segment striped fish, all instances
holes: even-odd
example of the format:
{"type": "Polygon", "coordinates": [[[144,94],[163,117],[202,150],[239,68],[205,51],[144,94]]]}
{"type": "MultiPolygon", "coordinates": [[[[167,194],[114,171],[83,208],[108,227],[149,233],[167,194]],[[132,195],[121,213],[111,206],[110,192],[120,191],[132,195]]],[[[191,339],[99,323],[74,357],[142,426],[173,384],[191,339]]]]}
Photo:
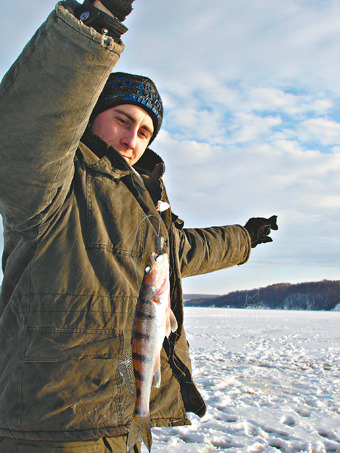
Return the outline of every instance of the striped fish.
{"type": "Polygon", "coordinates": [[[170,307],[169,261],[167,253],[160,254],[152,253],[146,266],[134,317],[132,333],[132,361],[135,383],[135,389],[136,401],[127,443],[127,452],[131,450],[137,442],[143,441],[150,452],[152,443],[149,406],[153,376],[155,379],[155,384],[158,389],[161,383],[161,371],[160,354],[165,336],[169,336],[171,332],[177,330],[177,321],[170,307]]]}

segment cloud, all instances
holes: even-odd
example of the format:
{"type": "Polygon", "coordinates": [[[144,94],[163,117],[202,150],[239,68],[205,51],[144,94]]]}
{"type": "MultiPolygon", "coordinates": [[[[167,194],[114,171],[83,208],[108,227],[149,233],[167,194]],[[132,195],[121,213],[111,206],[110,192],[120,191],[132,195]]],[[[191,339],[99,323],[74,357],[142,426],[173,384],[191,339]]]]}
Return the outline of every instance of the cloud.
{"type": "Polygon", "coordinates": [[[231,142],[236,143],[240,143],[257,140],[268,135],[274,128],[282,124],[282,119],[278,116],[260,116],[252,114],[239,113],[234,117],[233,122],[230,127],[231,135],[231,142]]]}
{"type": "MultiPolygon", "coordinates": [[[[340,171],[339,155],[321,153],[316,151],[304,151],[299,144],[288,141],[276,141],[271,146],[258,144],[254,146],[250,145],[224,147],[188,141],[165,140],[162,135],[159,140],[159,148],[175,176],[171,176],[172,188],[175,198],[183,198],[184,187],[191,189],[185,192],[190,212],[197,205],[195,220],[199,220],[202,210],[207,210],[211,216],[214,212],[235,213],[235,216],[246,212],[251,213],[264,211],[270,213],[268,209],[291,210],[293,205],[296,210],[302,213],[316,209],[319,213],[321,208],[326,207],[326,202],[320,203],[320,193],[329,201],[334,193],[333,183],[340,171]],[[201,203],[202,197],[201,191],[207,191],[207,205],[201,203]]],[[[337,202],[333,207],[337,208],[337,202]]]]}
{"type": "Polygon", "coordinates": [[[8,68],[14,61],[21,51],[26,43],[51,11],[55,8],[56,0],[30,0],[29,2],[20,0],[15,4],[9,0],[2,0],[1,19],[2,23],[1,28],[0,53],[0,76],[2,76],[8,68]]]}
{"type": "Polygon", "coordinates": [[[223,119],[223,114],[217,110],[198,109],[192,108],[172,109],[167,116],[167,123],[175,137],[187,138],[195,137],[197,141],[201,141],[213,143],[222,142],[226,134],[226,126],[223,119]]]}
{"type": "MultiPolygon", "coordinates": [[[[338,263],[340,208],[340,128],[339,27],[340,3],[333,0],[307,2],[303,0],[216,0],[212,3],[205,0],[172,0],[170,5],[155,0],[134,1],[134,11],[127,20],[129,31],[124,37],[126,48],[116,69],[146,75],[154,79],[164,99],[165,110],[164,127],[151,147],[165,158],[168,190],[174,211],[186,220],[186,226],[203,226],[233,223],[244,224],[249,217],[278,214],[280,228],[272,245],[257,247],[248,265],[194,280],[190,292],[197,288],[220,292],[282,281],[310,280],[335,276],[338,263]]],[[[55,0],[17,0],[16,4],[8,2],[3,12],[0,46],[0,71],[5,71],[28,39],[55,4],[55,0]]]]}
{"type": "Polygon", "coordinates": [[[255,87],[257,88],[250,89],[248,96],[244,103],[248,106],[249,109],[257,111],[277,111],[284,112],[286,115],[297,116],[308,113],[313,113],[324,114],[331,110],[334,105],[332,100],[328,99],[325,97],[318,98],[305,94],[294,94],[278,88],[255,87]]]}
{"type": "Polygon", "coordinates": [[[216,0],[213,6],[204,1],[188,2],[174,0],[164,15],[164,5],[154,0],[149,0],[135,6],[145,27],[130,34],[128,43],[138,42],[136,54],[128,56],[126,62],[138,66],[145,67],[146,52],[151,51],[151,65],[154,70],[169,85],[171,79],[191,82],[193,76],[202,78],[213,74],[228,82],[240,80],[249,85],[290,86],[311,90],[339,91],[338,63],[340,59],[339,38],[339,27],[340,3],[332,1],[314,2],[268,0],[254,1],[249,0],[233,1],[216,0]]]}
{"type": "Polygon", "coordinates": [[[336,145],[340,144],[340,123],[336,122],[336,121],[321,117],[313,118],[307,119],[301,123],[297,130],[298,135],[300,140],[307,142],[320,143],[325,146],[330,145],[336,145]]]}

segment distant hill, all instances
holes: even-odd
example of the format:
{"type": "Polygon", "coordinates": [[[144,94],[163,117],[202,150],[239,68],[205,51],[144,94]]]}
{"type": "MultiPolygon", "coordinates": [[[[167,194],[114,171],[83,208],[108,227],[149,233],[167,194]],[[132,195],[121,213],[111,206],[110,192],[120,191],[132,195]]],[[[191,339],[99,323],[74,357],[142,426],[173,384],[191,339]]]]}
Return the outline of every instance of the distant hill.
{"type": "Polygon", "coordinates": [[[184,295],[185,302],[185,306],[198,307],[212,307],[253,308],[285,309],[296,310],[332,310],[340,305],[340,281],[334,281],[324,280],[317,282],[310,282],[295,284],[284,283],[276,284],[261,288],[250,290],[232,292],[228,294],[220,296],[194,295],[184,295]]]}
{"type": "Polygon", "coordinates": [[[323,280],[318,282],[310,282],[295,284],[283,283],[271,285],[263,288],[232,292],[221,296],[202,294],[184,294],[184,305],[190,307],[210,307],[251,308],[286,309],[295,310],[322,310],[326,311],[333,310],[340,311],[340,280],[336,281],[323,280]]]}
{"type": "Polygon", "coordinates": [[[199,294],[195,293],[197,294],[184,294],[184,300],[203,300],[215,298],[220,297],[219,295],[199,294]]]}

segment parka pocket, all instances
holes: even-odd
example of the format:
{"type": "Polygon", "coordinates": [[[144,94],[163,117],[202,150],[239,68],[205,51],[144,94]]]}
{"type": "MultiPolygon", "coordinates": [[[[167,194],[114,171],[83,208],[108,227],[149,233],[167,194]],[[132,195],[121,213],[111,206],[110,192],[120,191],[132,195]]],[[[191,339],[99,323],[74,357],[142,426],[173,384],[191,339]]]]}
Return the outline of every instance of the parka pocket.
{"type": "Polygon", "coordinates": [[[43,327],[26,327],[24,362],[56,362],[70,360],[80,360],[86,358],[95,358],[102,359],[118,357],[122,353],[124,340],[123,335],[112,330],[92,330],[65,328],[43,327]]]}
{"type": "Polygon", "coordinates": [[[124,348],[123,335],[112,330],[92,330],[65,328],[41,327],[27,327],[26,332],[26,339],[21,388],[22,407],[20,425],[22,429],[27,431],[58,432],[84,431],[107,426],[108,420],[111,426],[118,426],[123,418],[123,411],[127,404],[133,404],[133,399],[125,387],[123,379],[117,368],[119,359],[124,348]]]}
{"type": "Polygon", "coordinates": [[[145,215],[141,207],[133,194],[122,181],[120,178],[116,180],[100,173],[92,172],[87,175],[87,220],[86,242],[88,248],[106,249],[115,254],[134,255],[139,255],[143,249],[146,232],[146,222],[142,222],[145,215]]]}
{"type": "Polygon", "coordinates": [[[106,449],[102,439],[99,439],[95,441],[89,441],[79,442],[75,441],[71,442],[53,442],[34,441],[22,440],[13,440],[15,451],[17,453],[40,453],[44,451],[50,453],[104,453],[106,449]]]}

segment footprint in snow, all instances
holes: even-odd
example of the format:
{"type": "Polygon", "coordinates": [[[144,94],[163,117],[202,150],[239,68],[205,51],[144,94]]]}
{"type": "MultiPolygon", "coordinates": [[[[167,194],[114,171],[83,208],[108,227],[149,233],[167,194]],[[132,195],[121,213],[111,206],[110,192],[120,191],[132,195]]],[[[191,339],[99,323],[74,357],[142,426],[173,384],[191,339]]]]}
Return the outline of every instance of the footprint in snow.
{"type": "Polygon", "coordinates": [[[280,421],[284,424],[291,427],[296,426],[297,423],[293,416],[285,416],[283,417],[282,417],[280,421]]]}
{"type": "Polygon", "coordinates": [[[234,423],[238,421],[238,417],[234,415],[229,414],[225,414],[224,416],[223,414],[223,420],[230,423],[234,423]]]}
{"type": "MultiPolygon", "coordinates": [[[[263,427],[263,429],[266,433],[270,434],[283,438],[288,438],[289,436],[290,435],[286,432],[274,429],[275,428],[267,427],[263,427]]],[[[273,446],[275,446],[274,444],[273,446]]]]}
{"type": "Polygon", "coordinates": [[[303,408],[298,408],[294,410],[296,411],[295,412],[301,416],[304,417],[309,417],[311,414],[310,410],[303,408]]]}
{"type": "Polygon", "coordinates": [[[318,433],[320,436],[330,440],[337,440],[335,441],[340,442],[340,440],[333,431],[327,431],[323,429],[320,429],[318,432],[318,433]]]}
{"type": "Polygon", "coordinates": [[[267,445],[263,445],[262,443],[255,443],[255,444],[249,447],[248,447],[247,451],[250,453],[260,453],[265,451],[267,445]]]}

